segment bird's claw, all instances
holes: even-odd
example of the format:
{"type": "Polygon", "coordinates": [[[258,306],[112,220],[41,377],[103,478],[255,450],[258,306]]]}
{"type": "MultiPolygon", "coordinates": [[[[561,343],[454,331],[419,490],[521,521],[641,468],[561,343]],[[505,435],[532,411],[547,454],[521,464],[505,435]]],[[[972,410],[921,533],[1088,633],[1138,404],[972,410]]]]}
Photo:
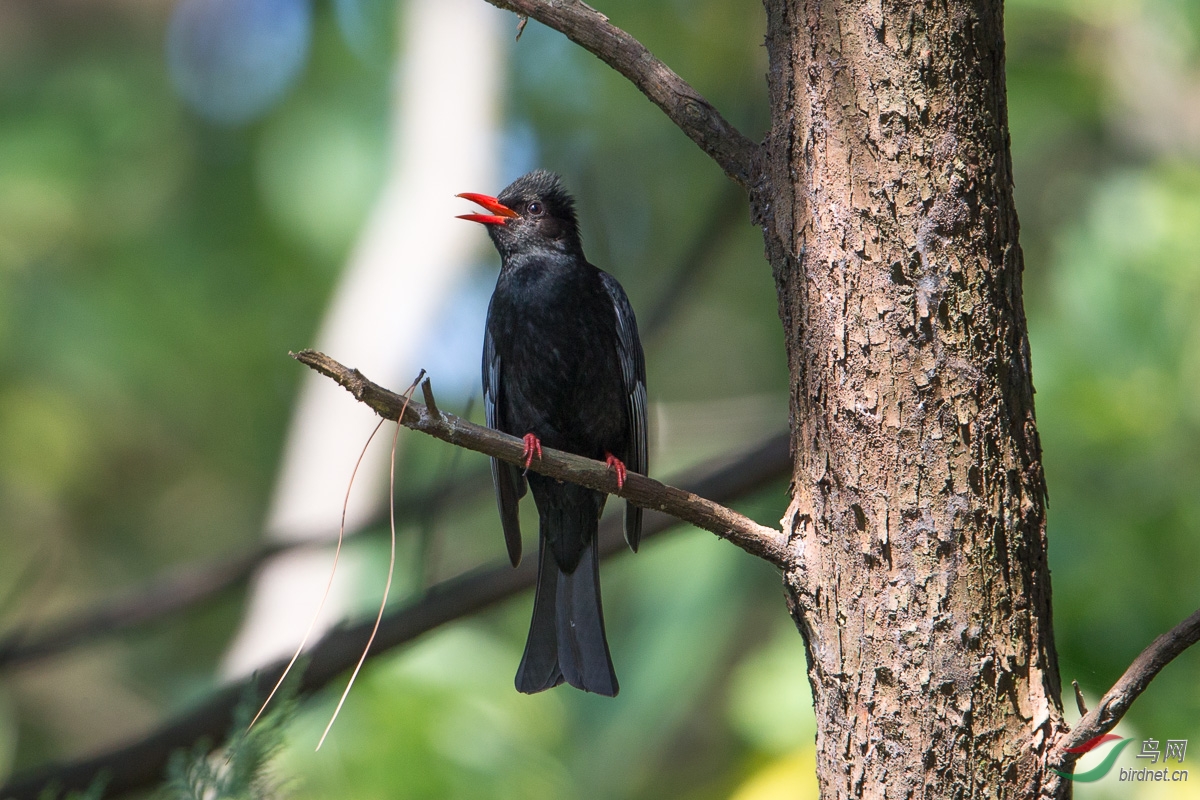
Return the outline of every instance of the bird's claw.
{"type": "Polygon", "coordinates": [[[523,438],[524,443],[523,456],[525,469],[528,470],[535,457],[540,461],[542,458],[542,447],[539,439],[534,433],[527,433],[523,438]]]}
{"type": "Polygon", "coordinates": [[[620,459],[610,453],[606,454],[606,464],[616,472],[618,491],[622,490],[626,478],[627,468],[620,459]]]}

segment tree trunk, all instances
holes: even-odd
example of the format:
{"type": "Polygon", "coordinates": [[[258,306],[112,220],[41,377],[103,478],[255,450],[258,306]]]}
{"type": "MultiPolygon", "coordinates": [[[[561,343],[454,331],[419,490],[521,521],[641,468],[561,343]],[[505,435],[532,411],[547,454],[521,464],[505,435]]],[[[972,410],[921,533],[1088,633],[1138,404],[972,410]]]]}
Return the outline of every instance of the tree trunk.
{"type": "Polygon", "coordinates": [[[766,0],[772,117],[762,183],[752,193],[776,279],[792,379],[793,500],[782,524],[802,568],[784,575],[792,613],[805,639],[817,719],[817,770],[824,798],[1052,797],[1068,790],[1042,763],[1051,740],[1064,730],[1051,622],[1044,511],[1045,487],[1036,428],[1006,114],[1002,12],[1000,0],[950,0],[922,5],[891,0],[766,0]]]}

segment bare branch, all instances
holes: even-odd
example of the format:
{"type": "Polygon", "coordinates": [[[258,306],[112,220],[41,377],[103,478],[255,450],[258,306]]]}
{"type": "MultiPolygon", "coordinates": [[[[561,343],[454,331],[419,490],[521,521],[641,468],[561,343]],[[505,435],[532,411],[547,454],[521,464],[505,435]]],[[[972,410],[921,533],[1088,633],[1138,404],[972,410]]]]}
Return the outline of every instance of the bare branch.
{"type": "Polygon", "coordinates": [[[1052,753],[1052,757],[1064,762],[1075,759],[1065,752],[1112,730],[1124,716],[1132,704],[1165,666],[1200,639],[1200,610],[1198,610],[1173,629],[1157,637],[1133,662],[1121,677],[1101,699],[1093,710],[1084,716],[1052,753]]]}
{"type": "MultiPolygon", "coordinates": [[[[226,686],[201,705],[135,742],[80,761],[48,765],[21,775],[0,789],[0,798],[7,800],[34,800],[52,782],[64,792],[87,787],[98,772],[105,769],[111,777],[104,797],[114,797],[158,783],[171,753],[206,737],[216,741],[227,733],[235,707],[244,694],[247,682],[226,686]]],[[[536,560],[528,559],[515,570],[504,560],[435,585],[420,597],[385,615],[370,656],[374,657],[453,620],[467,616],[531,587],[535,582],[536,560]]],[[[722,457],[679,480],[693,491],[726,501],[744,497],[791,473],[786,433],[762,441],[754,450],[736,458],[722,457]]],[[[311,694],[354,665],[374,623],[374,619],[332,630],[309,651],[309,664],[300,682],[300,694],[311,694]]],[[[612,514],[600,523],[600,552],[605,557],[625,551],[620,514],[612,514]]],[[[643,541],[675,526],[678,522],[668,515],[651,512],[644,519],[643,541]]],[[[283,658],[252,679],[258,696],[265,696],[288,661],[283,658]]]]}
{"type": "MultiPolygon", "coordinates": [[[[543,475],[619,496],[643,508],[663,512],[716,534],[752,554],[783,568],[792,563],[785,538],[781,531],[761,525],[734,511],[704,498],[635,473],[630,473],[619,491],[615,473],[605,463],[545,447],[543,454],[530,468],[543,475]]],[[[521,439],[472,423],[448,413],[431,414],[426,406],[415,402],[406,402],[404,398],[371,382],[358,370],[348,368],[319,352],[307,350],[292,354],[298,361],[331,378],[382,417],[394,420],[404,411],[401,424],[452,444],[489,455],[515,465],[524,465],[524,445],[521,439]]]]}
{"type": "Polygon", "coordinates": [[[708,101],[632,36],[610,23],[607,17],[579,0],[486,0],[492,5],[532,18],[561,33],[600,59],[629,80],[648,98],[663,110],[671,120],[721,167],[727,175],[749,190],[758,180],[758,155],[760,147],[727,122],[708,101]]]}

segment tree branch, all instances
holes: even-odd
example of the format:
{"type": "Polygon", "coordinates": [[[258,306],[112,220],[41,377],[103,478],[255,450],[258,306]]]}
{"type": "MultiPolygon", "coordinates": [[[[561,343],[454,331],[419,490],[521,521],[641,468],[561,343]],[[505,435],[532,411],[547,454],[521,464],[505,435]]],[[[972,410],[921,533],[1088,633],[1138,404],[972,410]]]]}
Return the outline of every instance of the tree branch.
{"type": "Polygon", "coordinates": [[[631,35],[611,24],[607,17],[579,0],[487,0],[491,5],[532,18],[561,33],[600,59],[629,80],[649,99],[662,109],[673,122],[723,169],[726,174],[748,190],[758,181],[760,147],[727,122],[708,101],[631,35]]]}
{"type": "MultiPolygon", "coordinates": [[[[102,769],[112,776],[104,797],[113,797],[158,783],[171,753],[206,737],[217,741],[228,732],[234,710],[250,681],[260,697],[265,695],[281,674],[287,660],[283,658],[250,680],[223,688],[198,707],[134,742],[84,760],[48,765],[18,776],[0,790],[0,798],[7,800],[35,800],[52,781],[62,792],[85,789],[102,769]]],[[[472,614],[533,586],[537,559],[527,559],[515,570],[505,560],[434,585],[422,596],[385,615],[371,653],[372,658],[453,620],[472,614]]],[[[724,457],[679,480],[693,491],[726,501],[746,496],[791,473],[787,434],[781,434],[761,442],[754,450],[734,459],[724,457]]],[[[355,664],[374,624],[374,618],[348,627],[336,627],[312,647],[299,690],[302,695],[316,692],[355,664]]],[[[624,551],[620,513],[607,516],[600,525],[600,553],[605,557],[624,551]]],[[[651,511],[644,519],[643,541],[677,525],[675,518],[651,511]]]]}
{"type": "Polygon", "coordinates": [[[1056,748],[1052,756],[1061,763],[1071,763],[1079,756],[1065,752],[1112,730],[1124,716],[1132,704],[1165,666],[1200,639],[1200,610],[1198,610],[1173,629],[1157,637],[1133,662],[1121,677],[1101,699],[1094,709],[1085,715],[1056,748]]]}
{"type": "MultiPolygon", "coordinates": [[[[543,475],[619,496],[643,508],[663,512],[708,531],[781,568],[786,568],[792,561],[784,535],[781,531],[761,525],[734,511],[697,495],[631,472],[627,476],[622,489],[618,490],[615,473],[605,463],[545,447],[542,457],[529,468],[543,475]]],[[[403,425],[455,445],[479,452],[519,466],[524,464],[524,445],[521,439],[478,425],[444,412],[435,416],[424,406],[374,384],[356,369],[349,369],[322,353],[306,350],[292,354],[298,361],[331,378],[382,417],[395,421],[404,410],[403,425]]]]}
{"type": "MultiPolygon", "coordinates": [[[[0,637],[0,670],[20,667],[63,652],[92,641],[162,619],[205,602],[243,583],[262,565],[279,554],[295,549],[328,545],[323,541],[270,541],[234,557],[170,568],[143,585],[33,629],[21,626],[0,637]]],[[[744,195],[732,184],[723,184],[691,243],[680,256],[656,300],[641,319],[640,330],[644,341],[661,334],[678,312],[689,291],[701,280],[745,207],[744,195]]],[[[430,518],[448,507],[491,493],[491,479],[487,468],[455,479],[444,479],[420,491],[398,494],[395,503],[397,521],[430,518]]],[[[347,535],[348,540],[388,522],[384,513],[347,535]]]]}

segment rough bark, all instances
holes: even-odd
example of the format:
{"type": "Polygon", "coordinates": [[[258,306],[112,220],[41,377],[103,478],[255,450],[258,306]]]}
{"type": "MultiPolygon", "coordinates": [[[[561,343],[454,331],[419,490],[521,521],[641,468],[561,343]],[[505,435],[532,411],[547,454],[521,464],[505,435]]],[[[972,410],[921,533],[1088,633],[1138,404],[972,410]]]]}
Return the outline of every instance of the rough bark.
{"type": "MultiPolygon", "coordinates": [[[[793,382],[791,448],[793,500],[777,532],[700,497],[631,474],[621,495],[707,528],[783,569],[791,612],[805,640],[818,722],[818,773],[824,798],[1058,798],[1070,791],[1051,769],[1070,769],[1078,755],[1067,751],[1111,729],[1164,665],[1200,640],[1200,610],[1152,643],[1069,734],[1063,722],[1051,623],[1045,532],[1045,492],[1035,420],[1006,118],[1001,0],[949,0],[920,7],[893,0],[767,0],[772,128],[761,150],[730,126],[700,95],[632,38],[580,0],[486,0],[556,27],[630,79],[749,192],[776,278],[793,382]]],[[[63,788],[85,787],[98,766],[113,767],[116,787],[154,779],[169,747],[224,724],[233,695],[220,695],[205,709],[137,743],[85,762],[51,767],[0,789],[0,795],[35,796],[50,779],[63,788]]],[[[517,462],[521,442],[440,413],[426,382],[427,406],[406,402],[318,353],[298,358],[330,376],[378,412],[449,442],[517,462]]],[[[379,641],[401,641],[517,590],[526,573],[479,574],[396,614],[379,641]]],[[[537,471],[605,491],[616,486],[606,466],[548,450],[537,471]]],[[[734,486],[706,481],[694,491],[717,499],[755,485],[776,467],[773,443],[730,468],[734,486]]],[[[311,686],[341,670],[329,663],[306,676],[311,686]]],[[[667,524],[652,514],[648,531],[667,524]]],[[[344,642],[350,630],[326,638],[344,642]]]]}
{"type": "Polygon", "coordinates": [[[1042,472],[1021,287],[1022,262],[1013,196],[1005,101],[1002,13],[1000,0],[952,0],[923,4],[887,0],[766,0],[772,125],[766,144],[765,174],[752,196],[776,278],[792,379],[793,500],[783,521],[797,565],[784,575],[792,613],[805,638],[818,723],[817,760],[823,798],[1056,797],[1067,790],[1044,767],[1044,754],[1064,729],[1051,623],[1042,472]]]}

